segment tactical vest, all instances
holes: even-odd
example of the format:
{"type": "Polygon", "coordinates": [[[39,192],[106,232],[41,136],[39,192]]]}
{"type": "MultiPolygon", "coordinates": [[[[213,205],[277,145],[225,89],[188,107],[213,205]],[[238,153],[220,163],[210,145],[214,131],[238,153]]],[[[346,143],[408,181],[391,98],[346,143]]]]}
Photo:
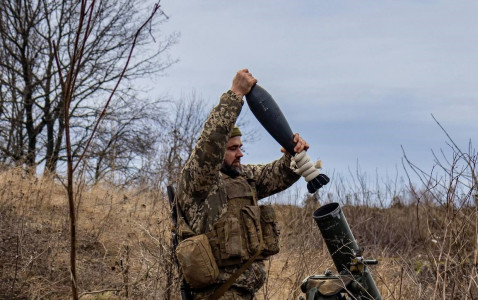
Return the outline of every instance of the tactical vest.
{"type": "MultiPolygon", "coordinates": [[[[185,228],[180,229],[180,236],[184,239],[177,245],[176,254],[185,280],[194,288],[202,288],[216,282],[219,272],[218,267],[235,266],[240,265],[244,267],[250,265],[253,261],[261,260],[279,252],[279,231],[277,227],[277,222],[274,210],[270,205],[257,206],[257,198],[254,180],[241,176],[233,178],[221,173],[222,178],[220,184],[213,189],[203,205],[203,212],[207,211],[202,220],[202,228],[209,228],[205,234],[195,234],[184,221],[177,225],[185,228]]],[[[233,276],[238,276],[243,272],[240,268],[226,283],[230,285],[235,280],[233,276]]]]}
{"type": "Polygon", "coordinates": [[[257,260],[262,260],[269,256],[279,252],[279,231],[277,227],[275,214],[273,209],[270,205],[262,206],[258,206],[255,184],[254,180],[239,176],[235,178],[222,174],[226,186],[227,204],[226,210],[218,220],[214,223],[211,231],[206,234],[209,240],[214,257],[219,267],[237,265],[243,263],[255,255],[257,260]],[[261,255],[256,256],[259,250],[261,255]]]}

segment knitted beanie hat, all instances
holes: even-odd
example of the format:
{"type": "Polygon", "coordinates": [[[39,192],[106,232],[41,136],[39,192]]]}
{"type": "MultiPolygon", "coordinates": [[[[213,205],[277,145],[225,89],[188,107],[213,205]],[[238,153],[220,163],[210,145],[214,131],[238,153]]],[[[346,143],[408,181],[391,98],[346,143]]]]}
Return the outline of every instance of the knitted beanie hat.
{"type": "Polygon", "coordinates": [[[232,138],[238,136],[242,136],[242,134],[238,126],[234,126],[233,130],[231,132],[230,138],[232,138]]]}

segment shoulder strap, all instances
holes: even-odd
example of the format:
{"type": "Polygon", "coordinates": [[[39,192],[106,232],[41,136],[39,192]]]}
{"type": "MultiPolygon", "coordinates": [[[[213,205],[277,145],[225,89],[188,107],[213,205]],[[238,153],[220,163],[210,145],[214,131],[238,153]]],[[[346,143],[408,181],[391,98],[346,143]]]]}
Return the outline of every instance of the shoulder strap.
{"type": "Polygon", "coordinates": [[[173,218],[174,225],[175,231],[178,236],[178,240],[181,241],[187,238],[195,235],[184,216],[184,214],[178,202],[173,186],[167,186],[167,191],[170,202],[171,208],[171,214],[173,218]]]}

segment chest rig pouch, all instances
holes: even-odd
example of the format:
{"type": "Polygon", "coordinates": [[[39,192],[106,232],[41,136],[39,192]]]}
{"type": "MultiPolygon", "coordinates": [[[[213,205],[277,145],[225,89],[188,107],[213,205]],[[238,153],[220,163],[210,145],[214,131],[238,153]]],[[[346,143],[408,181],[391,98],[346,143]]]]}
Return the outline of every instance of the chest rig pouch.
{"type": "Polygon", "coordinates": [[[227,197],[227,211],[213,225],[213,230],[207,234],[213,254],[219,267],[241,264],[253,256],[262,259],[279,252],[279,231],[276,224],[276,217],[272,206],[258,206],[253,181],[247,181],[244,177],[234,178],[226,177],[227,197]]]}

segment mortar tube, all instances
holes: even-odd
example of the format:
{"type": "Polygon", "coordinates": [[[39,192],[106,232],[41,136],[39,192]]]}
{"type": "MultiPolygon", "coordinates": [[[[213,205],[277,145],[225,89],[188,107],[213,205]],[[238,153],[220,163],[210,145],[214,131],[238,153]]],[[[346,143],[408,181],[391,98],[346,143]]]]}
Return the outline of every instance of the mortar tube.
{"type": "MultiPolygon", "coordinates": [[[[313,217],[317,224],[327,246],[329,252],[336,267],[338,272],[343,275],[347,274],[351,275],[350,267],[360,250],[352,233],[340,206],[338,203],[333,202],[320,207],[313,213],[313,217]]],[[[363,274],[353,274],[357,280],[358,286],[365,291],[364,297],[367,299],[381,300],[382,299],[369,270],[365,264],[363,274]]]]}

